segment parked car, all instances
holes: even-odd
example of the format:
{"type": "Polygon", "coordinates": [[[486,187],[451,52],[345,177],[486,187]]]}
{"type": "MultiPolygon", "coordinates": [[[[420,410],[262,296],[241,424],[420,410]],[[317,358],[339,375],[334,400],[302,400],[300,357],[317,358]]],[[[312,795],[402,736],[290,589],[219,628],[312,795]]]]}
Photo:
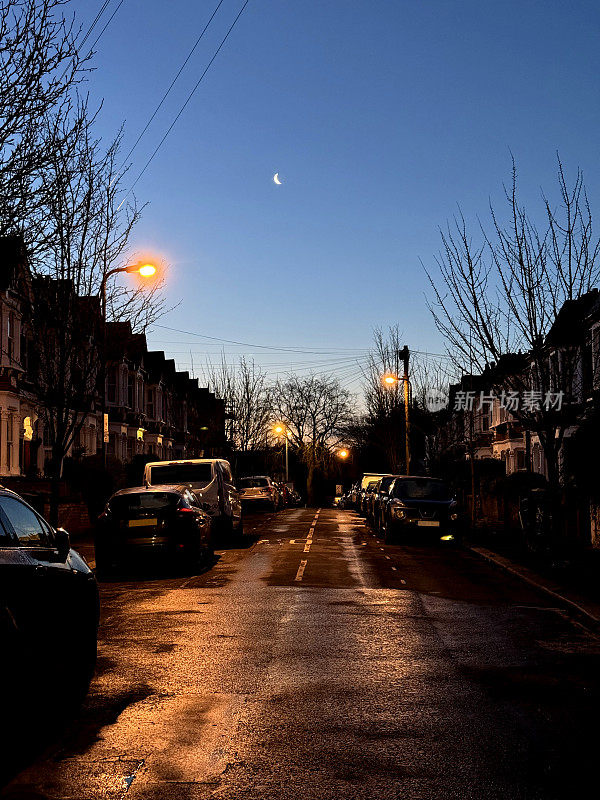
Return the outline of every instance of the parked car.
{"type": "Polygon", "coordinates": [[[359,495],[361,487],[360,481],[356,481],[352,486],[350,490],[348,507],[358,511],[359,505],[359,495]]]}
{"type": "Polygon", "coordinates": [[[283,508],[287,507],[291,505],[291,495],[289,487],[284,483],[277,483],[277,487],[281,498],[281,507],[283,508]]]}
{"type": "Polygon", "coordinates": [[[259,507],[267,508],[273,512],[277,511],[280,505],[280,496],[277,488],[269,476],[250,476],[239,479],[239,484],[241,495],[241,501],[246,507],[261,508],[259,507]]]}
{"type": "Polygon", "coordinates": [[[365,516],[368,523],[372,526],[374,525],[374,515],[380,484],[381,486],[381,478],[380,478],[374,482],[370,483],[365,497],[365,516]]]}
{"type": "Polygon", "coordinates": [[[389,493],[392,485],[395,479],[402,476],[396,475],[388,475],[381,478],[372,501],[373,507],[371,522],[375,531],[379,533],[383,530],[384,524],[385,509],[390,498],[389,493]]]}
{"type": "Polygon", "coordinates": [[[0,677],[4,691],[3,710],[14,691],[23,699],[18,687],[35,697],[36,705],[42,705],[51,697],[59,698],[61,706],[74,704],[85,695],[95,669],[99,612],[98,586],[93,573],[83,558],[71,548],[69,534],[61,528],[54,528],[16,493],[0,487],[0,677]]]}
{"type": "Polygon", "coordinates": [[[358,490],[356,510],[364,516],[366,516],[367,510],[365,506],[365,497],[369,484],[371,486],[381,478],[387,475],[389,473],[372,473],[368,472],[364,473],[360,481],[360,487],[358,490]]]}
{"type": "Polygon", "coordinates": [[[234,484],[229,462],[223,459],[207,459],[178,460],[148,463],[145,468],[144,483],[146,487],[185,485],[192,489],[202,504],[202,508],[211,515],[215,535],[235,533],[239,535],[243,533],[242,507],[240,493],[234,484]]]}
{"type": "Polygon", "coordinates": [[[302,498],[300,494],[294,489],[289,489],[289,505],[292,507],[299,507],[302,503],[302,498]]]}
{"type": "Polygon", "coordinates": [[[411,538],[417,541],[428,539],[439,539],[445,535],[455,536],[457,532],[457,505],[444,481],[426,476],[402,476],[394,480],[390,488],[390,498],[387,504],[384,520],[384,531],[385,541],[389,542],[399,538],[411,538]]]}
{"type": "Polygon", "coordinates": [[[138,560],[142,555],[159,555],[179,564],[194,566],[200,561],[210,559],[213,554],[211,516],[202,509],[200,501],[194,492],[186,486],[162,486],[146,488],[131,488],[118,491],[110,498],[98,521],[95,537],[96,565],[98,572],[107,572],[117,565],[138,560]]]}
{"type": "Polygon", "coordinates": [[[373,478],[361,489],[359,499],[359,512],[362,516],[367,517],[369,510],[371,497],[370,497],[374,490],[378,480],[373,478]]]}

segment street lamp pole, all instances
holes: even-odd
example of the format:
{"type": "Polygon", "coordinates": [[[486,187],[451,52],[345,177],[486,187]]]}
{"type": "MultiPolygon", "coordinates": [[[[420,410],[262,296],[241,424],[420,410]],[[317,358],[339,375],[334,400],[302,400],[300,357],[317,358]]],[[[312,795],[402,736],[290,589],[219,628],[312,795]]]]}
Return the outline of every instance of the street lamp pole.
{"type": "Polygon", "coordinates": [[[405,345],[402,350],[397,351],[398,358],[402,360],[404,364],[404,369],[402,378],[394,374],[388,374],[382,377],[383,382],[389,387],[397,385],[401,379],[403,383],[404,395],[405,429],[405,474],[410,475],[410,416],[409,412],[410,394],[409,367],[409,348],[405,345]]]}
{"type": "Polygon", "coordinates": [[[410,429],[409,406],[409,375],[408,371],[409,359],[409,350],[406,344],[400,352],[400,357],[404,363],[403,383],[404,387],[404,399],[405,421],[405,454],[406,474],[410,475],[410,429]]]}
{"type": "Polygon", "coordinates": [[[122,267],[113,268],[105,273],[100,284],[101,310],[102,340],[102,349],[100,371],[101,408],[102,418],[102,457],[104,469],[107,463],[107,445],[108,427],[106,417],[106,304],[107,306],[106,294],[107,282],[110,277],[118,273],[137,273],[146,278],[151,277],[156,274],[156,265],[149,263],[139,262],[139,263],[122,267]]]}
{"type": "Polygon", "coordinates": [[[285,439],[285,475],[286,485],[289,481],[289,473],[288,450],[288,431],[286,426],[280,424],[275,427],[275,433],[280,435],[284,435],[285,439]]]}

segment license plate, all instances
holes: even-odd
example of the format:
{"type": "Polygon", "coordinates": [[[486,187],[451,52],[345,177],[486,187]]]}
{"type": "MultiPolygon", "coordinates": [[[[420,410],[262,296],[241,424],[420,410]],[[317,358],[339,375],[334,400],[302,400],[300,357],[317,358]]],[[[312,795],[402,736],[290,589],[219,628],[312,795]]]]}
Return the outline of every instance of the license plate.
{"type": "Polygon", "coordinates": [[[129,520],[128,525],[129,528],[135,527],[158,526],[158,518],[147,518],[149,519],[129,520]]]}
{"type": "Polygon", "coordinates": [[[427,520],[419,520],[417,523],[418,526],[427,527],[437,527],[441,526],[439,521],[427,520]]]}

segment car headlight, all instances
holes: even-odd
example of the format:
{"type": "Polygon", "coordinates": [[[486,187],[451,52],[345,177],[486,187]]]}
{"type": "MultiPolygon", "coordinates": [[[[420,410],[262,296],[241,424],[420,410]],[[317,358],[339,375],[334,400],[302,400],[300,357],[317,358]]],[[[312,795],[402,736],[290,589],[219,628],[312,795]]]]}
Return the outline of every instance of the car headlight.
{"type": "Polygon", "coordinates": [[[458,518],[458,513],[454,512],[450,514],[449,519],[452,521],[456,521],[458,518]]]}
{"type": "Polygon", "coordinates": [[[404,508],[397,506],[393,506],[391,510],[393,516],[397,519],[402,519],[406,516],[406,512],[404,508]]]}

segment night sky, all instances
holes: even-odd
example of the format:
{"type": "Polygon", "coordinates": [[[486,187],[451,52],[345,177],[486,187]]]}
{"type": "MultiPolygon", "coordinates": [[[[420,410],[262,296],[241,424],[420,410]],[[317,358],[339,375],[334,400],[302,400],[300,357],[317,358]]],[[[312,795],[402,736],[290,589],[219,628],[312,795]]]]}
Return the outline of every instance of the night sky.
{"type": "MultiPolygon", "coordinates": [[[[132,244],[134,252],[154,250],[169,261],[169,300],[178,305],[161,324],[198,334],[261,345],[321,351],[317,354],[225,344],[156,327],[148,336],[151,346],[164,348],[186,370],[193,364],[197,375],[207,353],[251,354],[275,375],[289,370],[332,369],[351,389],[357,389],[361,358],[371,342],[373,328],[398,323],[408,346],[442,353],[444,347],[426,307],[427,280],[420,262],[432,267],[439,247],[439,230],[460,206],[476,230],[476,216],[486,217],[489,201],[502,205],[502,183],[510,179],[511,151],[518,163],[523,196],[532,208],[539,207],[541,186],[553,197],[557,149],[569,174],[582,167],[593,207],[599,208],[600,55],[598,3],[548,0],[398,2],[390,0],[251,0],[184,113],[134,190],[139,203],[149,202],[132,244]],[[272,183],[277,171],[284,185],[272,183]]],[[[217,0],[125,0],[101,37],[88,87],[94,100],[105,99],[98,130],[108,138],[125,122],[124,156],[139,134],[216,6],[217,0]]],[[[208,31],[131,159],[130,184],[134,181],[201,74],[244,1],[224,0],[208,31]]],[[[85,30],[101,6],[100,0],[76,0],[73,5],[85,30]]],[[[111,0],[90,42],[119,4],[111,0]]]]}

